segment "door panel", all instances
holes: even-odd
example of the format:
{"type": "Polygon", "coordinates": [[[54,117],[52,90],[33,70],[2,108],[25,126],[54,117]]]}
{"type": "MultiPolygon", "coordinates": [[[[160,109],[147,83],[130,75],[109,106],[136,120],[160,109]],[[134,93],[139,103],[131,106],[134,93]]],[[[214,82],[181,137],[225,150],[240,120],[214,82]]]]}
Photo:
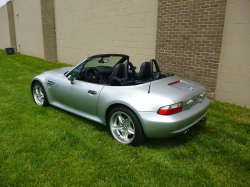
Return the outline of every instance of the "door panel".
{"type": "Polygon", "coordinates": [[[77,80],[74,81],[74,84],[71,84],[71,83],[66,77],[59,83],[58,88],[58,102],[81,111],[91,114],[96,115],[96,110],[98,102],[99,95],[103,87],[103,85],[95,84],[77,80]]]}

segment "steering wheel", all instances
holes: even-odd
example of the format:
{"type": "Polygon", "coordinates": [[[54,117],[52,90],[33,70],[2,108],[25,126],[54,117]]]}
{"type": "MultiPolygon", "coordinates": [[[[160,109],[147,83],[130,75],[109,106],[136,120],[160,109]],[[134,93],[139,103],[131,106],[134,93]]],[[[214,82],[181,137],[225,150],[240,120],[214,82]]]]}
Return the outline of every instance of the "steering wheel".
{"type": "Polygon", "coordinates": [[[157,79],[161,78],[161,74],[159,66],[156,60],[155,59],[151,59],[150,62],[151,69],[152,75],[153,80],[157,80],[157,79]],[[156,72],[153,71],[153,66],[155,65],[156,72]]]}
{"type": "Polygon", "coordinates": [[[100,73],[97,69],[93,68],[88,68],[85,73],[85,80],[88,82],[96,83],[100,83],[102,82],[102,78],[100,73]]]}

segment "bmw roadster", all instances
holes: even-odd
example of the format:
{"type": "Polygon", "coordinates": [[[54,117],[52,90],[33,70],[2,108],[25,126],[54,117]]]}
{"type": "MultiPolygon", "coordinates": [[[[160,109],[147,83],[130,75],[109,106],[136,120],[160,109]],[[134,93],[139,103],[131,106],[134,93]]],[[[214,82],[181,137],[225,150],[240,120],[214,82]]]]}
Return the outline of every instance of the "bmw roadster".
{"type": "Polygon", "coordinates": [[[135,70],[136,68],[129,60],[129,56],[118,54],[103,54],[89,57],[75,67],[62,68],[45,72],[33,78],[31,85],[31,89],[34,101],[37,105],[44,106],[52,105],[107,126],[113,138],[122,143],[132,145],[138,145],[144,141],[146,137],[151,138],[166,138],[182,132],[186,132],[190,127],[201,121],[205,121],[205,116],[211,100],[204,97],[205,87],[195,82],[178,77],[171,73],[162,74],[155,59],[142,63],[138,74],[135,70]]]}

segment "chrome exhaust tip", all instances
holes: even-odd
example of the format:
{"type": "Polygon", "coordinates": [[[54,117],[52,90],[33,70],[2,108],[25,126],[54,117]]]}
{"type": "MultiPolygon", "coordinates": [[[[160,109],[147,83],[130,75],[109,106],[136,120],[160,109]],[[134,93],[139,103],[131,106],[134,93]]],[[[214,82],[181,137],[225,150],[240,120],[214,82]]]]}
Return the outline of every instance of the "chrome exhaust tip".
{"type": "Polygon", "coordinates": [[[205,123],[207,118],[205,117],[204,117],[199,121],[205,123]]]}
{"type": "Polygon", "coordinates": [[[184,131],[183,134],[185,134],[189,133],[190,129],[188,129],[184,131]]]}

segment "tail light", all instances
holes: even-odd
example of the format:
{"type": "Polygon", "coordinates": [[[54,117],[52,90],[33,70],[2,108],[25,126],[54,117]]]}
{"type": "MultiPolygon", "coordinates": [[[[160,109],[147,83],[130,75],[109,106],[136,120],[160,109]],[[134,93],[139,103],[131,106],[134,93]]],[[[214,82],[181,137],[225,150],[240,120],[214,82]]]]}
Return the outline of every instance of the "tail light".
{"type": "Polygon", "coordinates": [[[157,113],[160,115],[170,115],[181,112],[183,107],[182,104],[182,102],[177,103],[172,105],[165,106],[159,109],[157,113]]]}

